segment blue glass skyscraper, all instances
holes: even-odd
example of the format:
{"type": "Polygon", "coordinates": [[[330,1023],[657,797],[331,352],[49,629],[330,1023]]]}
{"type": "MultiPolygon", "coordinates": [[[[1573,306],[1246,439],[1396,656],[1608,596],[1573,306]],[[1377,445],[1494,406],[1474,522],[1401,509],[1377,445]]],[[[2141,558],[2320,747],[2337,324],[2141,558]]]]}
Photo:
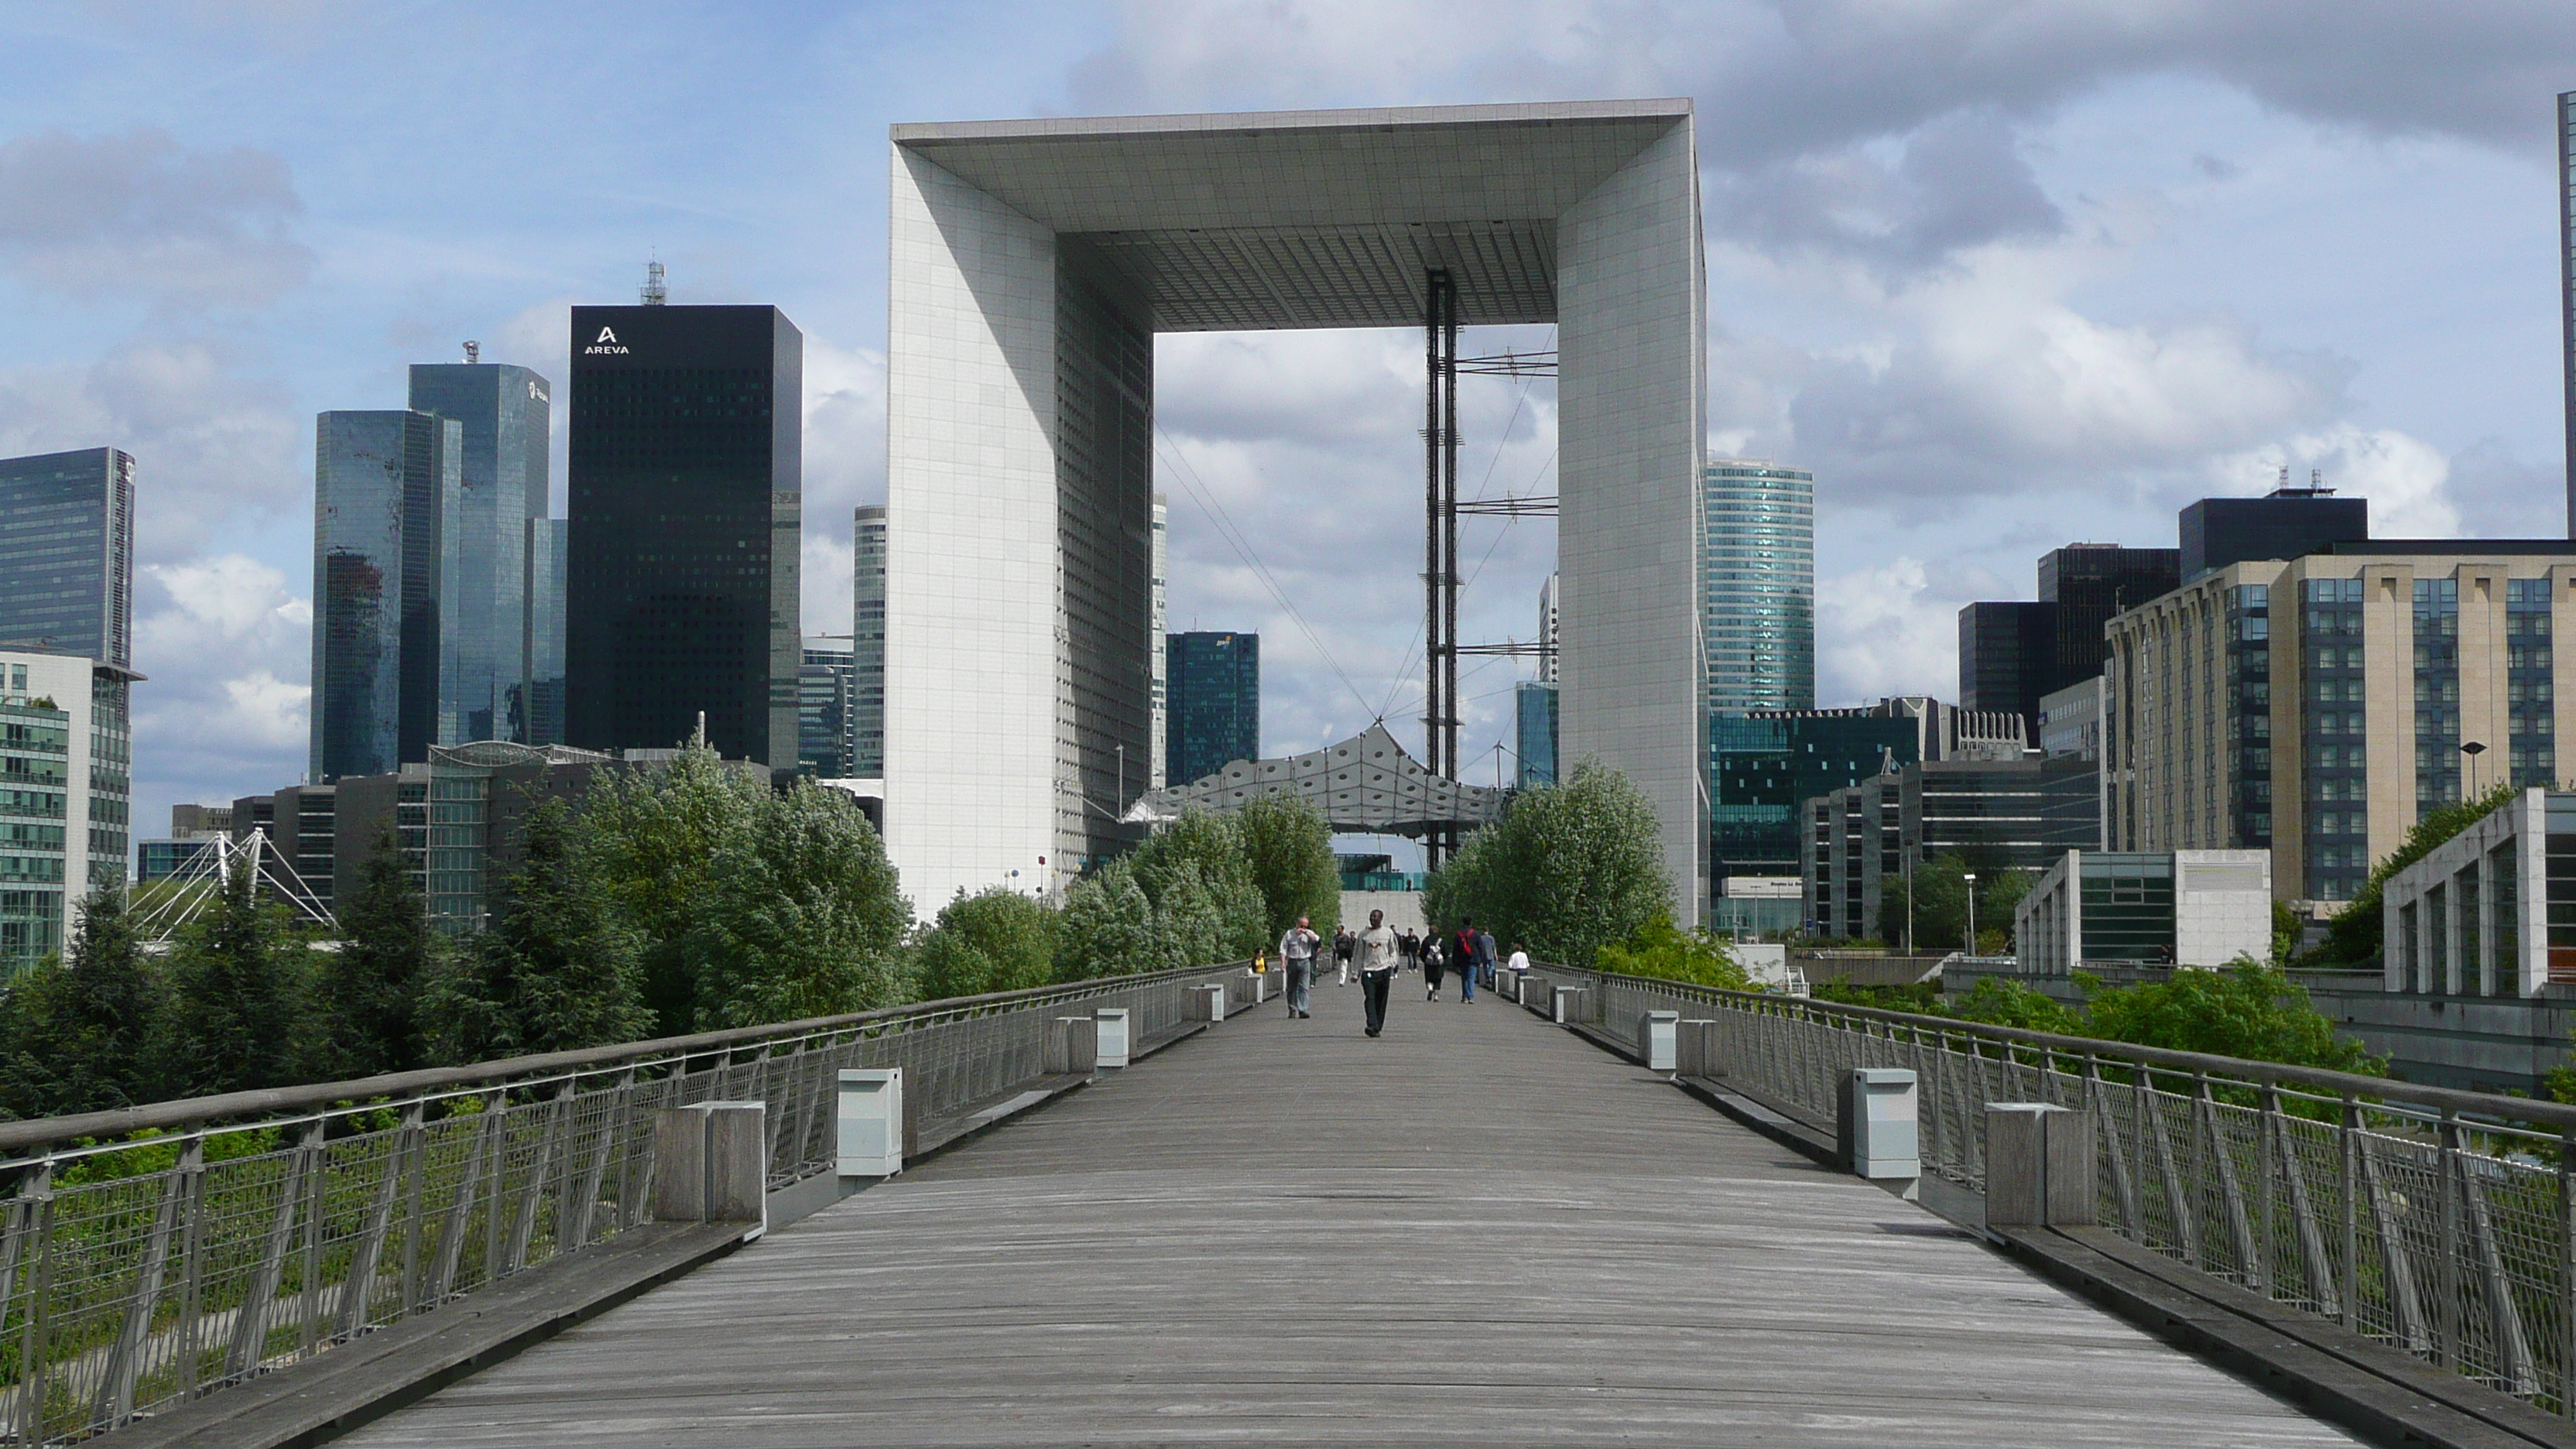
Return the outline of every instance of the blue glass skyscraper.
{"type": "Polygon", "coordinates": [[[540,517],[527,521],[526,566],[527,623],[521,713],[524,731],[520,742],[539,746],[565,743],[565,657],[566,573],[568,562],[568,525],[566,520],[540,517]]]}
{"type": "Polygon", "coordinates": [[[1807,710],[1815,707],[1814,496],[1812,474],[1763,461],[1723,460],[1707,465],[1702,491],[1703,573],[1701,593],[1707,669],[1707,709],[1713,714],[1750,710],[1807,710]]]}
{"type": "Polygon", "coordinates": [[[120,669],[131,669],[131,602],[134,458],[120,450],[105,447],[0,460],[0,645],[90,658],[120,669]]]}
{"type": "Polygon", "coordinates": [[[462,423],[413,410],[322,412],[317,422],[310,777],[318,785],[348,776],[390,773],[406,762],[424,762],[438,729],[443,519],[452,515],[459,488],[462,423]]]}
{"type": "Polygon", "coordinates": [[[550,384],[524,366],[472,363],[412,365],[409,377],[410,410],[453,420],[462,425],[454,507],[441,521],[441,622],[436,744],[496,739],[526,741],[525,656],[528,621],[526,550],[529,520],[546,516],[549,490],[550,384]]]}
{"type": "MultiPolygon", "coordinates": [[[[1167,636],[1167,775],[1173,785],[1187,784],[1219,771],[1231,761],[1260,759],[1259,710],[1259,637],[1252,633],[1207,631],[1175,633],[1167,636]]],[[[1130,761],[1141,783],[1148,761],[1130,761]]]]}

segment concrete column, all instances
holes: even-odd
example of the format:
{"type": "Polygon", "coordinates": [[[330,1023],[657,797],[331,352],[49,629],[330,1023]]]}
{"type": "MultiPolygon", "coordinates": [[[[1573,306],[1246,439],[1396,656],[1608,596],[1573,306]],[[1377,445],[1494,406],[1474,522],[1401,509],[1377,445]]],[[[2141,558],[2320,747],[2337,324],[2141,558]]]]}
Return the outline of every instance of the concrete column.
{"type": "Polygon", "coordinates": [[[1552,1020],[1557,1024],[1572,1024],[1586,1020],[1586,988],[1559,986],[1552,990],[1552,1020]]]}
{"type": "Polygon", "coordinates": [[[654,1220],[666,1222],[747,1222],[766,1226],[766,1176],[768,1145],[763,1102],[714,1101],[658,1111],[654,1131],[654,1176],[650,1207],[654,1220]]]}
{"type": "Polygon", "coordinates": [[[1097,1065],[1104,1068],[1123,1068],[1129,1065],[1132,1046],[1130,1009],[1122,1007],[1102,1007],[1095,1010],[1097,1065]]]}
{"type": "Polygon", "coordinates": [[[1716,1021],[1700,1019],[1679,1021],[1676,1030],[1674,1074],[1681,1077],[1711,1078],[1718,1075],[1716,1021]]]}
{"type": "Polygon", "coordinates": [[[1986,1112],[1987,1150],[1986,1220],[1989,1227],[2089,1226],[2097,1222],[2096,1149],[2095,1124],[2090,1114],[2041,1103],[1989,1103],[1986,1112]]]}
{"type": "Polygon", "coordinates": [[[836,1172],[843,1177],[886,1177],[902,1172],[905,1159],[905,1099],[902,1068],[841,1069],[837,1076],[836,1129],[836,1172]]]}
{"type": "Polygon", "coordinates": [[[1046,1071],[1051,1075],[1091,1074],[1098,1066],[1098,1022],[1092,1017],[1059,1017],[1050,1021],[1048,1031],[1046,1071]]]}
{"type": "Polygon", "coordinates": [[[1225,1019],[1228,988],[1222,984],[1210,984],[1192,988],[1190,992],[1190,1020],[1211,1023],[1221,1022],[1225,1019]]]}

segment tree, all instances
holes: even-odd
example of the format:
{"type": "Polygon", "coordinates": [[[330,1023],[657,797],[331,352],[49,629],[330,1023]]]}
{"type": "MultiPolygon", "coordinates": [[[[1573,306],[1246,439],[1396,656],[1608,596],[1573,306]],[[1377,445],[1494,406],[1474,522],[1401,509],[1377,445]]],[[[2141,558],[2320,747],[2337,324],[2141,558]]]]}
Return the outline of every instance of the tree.
{"type": "Polygon", "coordinates": [[[167,998],[161,975],[142,951],[121,889],[109,886],[82,901],[80,923],[67,957],[28,969],[11,984],[5,1094],[8,1110],[19,1116],[34,1117],[103,1111],[145,1103],[159,1095],[151,1071],[151,1051],[167,998]]]}
{"type": "Polygon", "coordinates": [[[158,1052],[166,1084],[181,1095],[203,1095],[284,1085],[294,1081],[299,1058],[310,1054],[304,1033],[309,975],[304,944],[287,936],[281,907],[261,904],[253,892],[252,870],[246,860],[232,868],[205,913],[180,936],[171,958],[171,997],[158,1052]]]}
{"type": "Polygon", "coordinates": [[[1435,930],[1449,930],[1464,915],[1495,934],[1499,946],[1524,948],[1538,959],[1571,966],[1591,966],[1602,946],[1633,939],[1657,914],[1670,912],[1672,887],[1660,848],[1660,826],[1650,802],[1623,774],[1586,760],[1561,784],[1516,796],[1502,821],[1477,830],[1431,881],[1424,905],[1435,930]]]}
{"type": "Polygon", "coordinates": [[[1899,947],[1907,943],[1910,920],[1912,950],[1936,955],[1967,946],[1969,873],[1977,874],[1975,915],[1982,950],[1989,942],[1999,947],[2009,938],[2015,905],[2027,894],[2035,877],[2026,870],[1971,861],[1960,854],[1947,854],[1918,863],[1909,875],[1903,873],[1882,877],[1879,935],[1899,947]]]}
{"type": "Polygon", "coordinates": [[[1059,926],[1056,972],[1059,981],[1077,981],[1160,969],[1169,954],[1155,923],[1153,908],[1134,879],[1128,860],[1119,860],[1080,880],[1069,890],[1059,926]]]}
{"type": "Polygon", "coordinates": [[[411,875],[394,834],[382,831],[338,915],[344,931],[340,950],[327,956],[317,974],[318,1024],[323,1060],[312,1064],[315,1076],[349,1078],[412,1070],[428,1061],[417,1011],[420,992],[434,974],[443,944],[427,925],[425,897],[411,875]]]}
{"type": "Polygon", "coordinates": [[[1269,941],[1270,908],[1254,874],[1244,832],[1234,816],[1192,810],[1164,827],[1130,855],[1135,881],[1153,904],[1175,956],[1172,965],[1195,966],[1251,957],[1269,941]]]}
{"type": "Polygon", "coordinates": [[[443,960],[429,979],[419,1017],[427,1051],[441,1061],[458,1064],[629,1041],[641,1037],[654,1021],[640,990],[641,951],[637,933],[610,904],[603,888],[581,869],[575,850],[575,827],[562,801],[547,801],[525,817],[524,864],[510,882],[508,910],[468,949],[443,960]]]}
{"type": "Polygon", "coordinates": [[[1339,925],[1340,878],[1327,821],[1302,798],[1282,793],[1258,797],[1248,803],[1237,817],[1247,862],[1267,908],[1262,942],[1274,945],[1300,916],[1310,917],[1314,930],[1329,937],[1339,925]]]}
{"type": "Polygon", "coordinates": [[[2305,989],[2276,968],[2242,955],[2219,971],[2180,969],[2162,982],[2098,992],[2091,998],[2085,1035],[2142,1045],[2374,1075],[2384,1074],[2385,1065],[2358,1043],[2335,1035],[2333,1023],[2314,1009],[2305,989]]]}
{"type": "Polygon", "coordinates": [[[1668,913],[1659,913],[1626,942],[1602,946],[1596,958],[1597,969],[1610,973],[1651,977],[1728,990],[1746,990],[1752,986],[1748,973],[1734,957],[1726,939],[1705,928],[1687,932],[1680,930],[1668,913]]]}
{"type": "Polygon", "coordinates": [[[1003,887],[994,887],[971,897],[960,891],[915,944],[917,990],[922,998],[934,1000],[1043,986],[1055,979],[1057,914],[1042,903],[1003,887]]]}
{"type": "Polygon", "coordinates": [[[757,826],[732,838],[712,872],[711,893],[689,945],[689,972],[697,991],[696,1020],[710,1026],[758,1025],[897,1005],[908,994],[900,946],[911,916],[880,838],[848,795],[803,780],[786,793],[763,794],[753,808],[757,826]]]}
{"type": "Polygon", "coordinates": [[[769,792],[766,783],[726,764],[709,748],[692,745],[662,770],[601,771],[585,800],[579,823],[579,863],[638,934],[643,992],[662,1035],[686,1034],[697,1026],[697,1011],[705,996],[692,971],[692,943],[701,939],[704,915],[718,901],[717,868],[759,824],[769,792]]]}
{"type": "Polygon", "coordinates": [[[2313,953],[2314,965],[2375,966],[2383,949],[2383,901],[2385,881],[2520,794],[2518,786],[2501,784],[2477,797],[2437,808],[2419,818],[2396,850],[2376,865],[2350,903],[2328,922],[2326,942],[2313,953]]]}

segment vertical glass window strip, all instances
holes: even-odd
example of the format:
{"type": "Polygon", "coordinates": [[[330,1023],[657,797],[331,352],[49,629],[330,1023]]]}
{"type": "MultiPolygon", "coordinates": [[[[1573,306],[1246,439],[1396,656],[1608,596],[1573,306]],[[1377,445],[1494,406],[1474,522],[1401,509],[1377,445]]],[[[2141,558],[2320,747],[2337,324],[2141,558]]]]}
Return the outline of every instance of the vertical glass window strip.
{"type": "Polygon", "coordinates": [[[2547,787],[2557,783],[2554,743],[2554,666],[2549,578],[2507,580],[2506,654],[2507,738],[2503,743],[2507,780],[2516,788],[2547,787]]]}
{"type": "Polygon", "coordinates": [[[2420,579],[2413,581],[2414,679],[2417,817],[2462,798],[2463,766],[2459,691],[2458,586],[2457,579],[2420,579]]]}
{"type": "Polygon", "coordinates": [[[2305,859],[2304,895],[2313,900],[2350,901],[2361,890],[2369,867],[2366,752],[2365,677],[2362,646],[2362,579],[2309,579],[2302,584],[2299,682],[2305,859]]]}
{"type": "Polygon", "coordinates": [[[2497,995],[2520,996],[2522,989],[2519,836],[2493,848],[2487,855],[2496,987],[2497,995]]]}

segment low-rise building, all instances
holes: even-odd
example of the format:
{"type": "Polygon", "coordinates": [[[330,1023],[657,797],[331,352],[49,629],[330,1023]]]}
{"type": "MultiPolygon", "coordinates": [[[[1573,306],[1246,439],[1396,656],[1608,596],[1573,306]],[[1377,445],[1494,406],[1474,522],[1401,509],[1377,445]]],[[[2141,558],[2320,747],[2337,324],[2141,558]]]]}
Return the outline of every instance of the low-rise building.
{"type": "Polygon", "coordinates": [[[2519,792],[2508,802],[2387,879],[2383,886],[2382,980],[2386,991],[2444,996],[2540,997],[2552,982],[2576,985],[2576,791],[2533,788],[2519,792]]]}
{"type": "Polygon", "coordinates": [[[2095,964],[2139,964],[2215,968],[2243,956],[2266,961],[2271,946],[2271,886],[2267,851],[2110,852],[2069,850],[2040,876],[2015,909],[2015,944],[2020,972],[2061,977],[2095,964]]]}
{"type": "Polygon", "coordinates": [[[1810,800],[1804,806],[1807,836],[1801,871],[1809,929],[1818,934],[1849,938],[1877,937],[1887,883],[1943,855],[1963,857],[1974,870],[2044,870],[2066,851],[2096,848],[2100,831],[2096,762],[2074,756],[2023,755],[2013,759],[1952,759],[1899,764],[1870,779],[1810,800]]]}

